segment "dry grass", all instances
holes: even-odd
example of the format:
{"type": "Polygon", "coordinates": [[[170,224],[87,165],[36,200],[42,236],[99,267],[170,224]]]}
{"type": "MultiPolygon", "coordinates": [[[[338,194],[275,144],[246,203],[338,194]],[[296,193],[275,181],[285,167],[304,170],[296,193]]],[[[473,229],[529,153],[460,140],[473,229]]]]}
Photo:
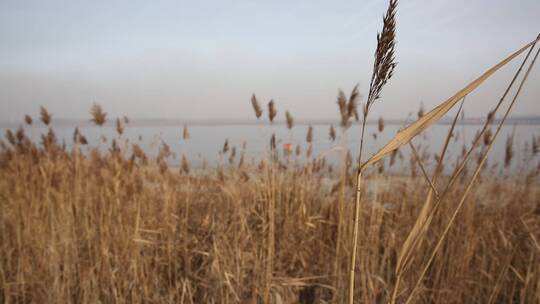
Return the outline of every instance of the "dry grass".
{"type": "MultiPolygon", "coordinates": [[[[51,125],[52,115],[41,106],[40,119],[47,128],[39,143],[32,142],[25,132],[33,122],[31,116],[25,115],[26,126],[6,131],[5,140],[0,140],[0,303],[337,303],[515,303],[540,303],[540,234],[539,139],[533,135],[527,157],[515,159],[514,134],[507,138],[502,170],[510,168],[511,161],[520,162],[518,174],[494,174],[499,168],[487,166],[487,157],[538,56],[538,50],[520,81],[516,81],[539,39],[534,40],[493,67],[428,113],[421,105],[417,120],[403,129],[367,161],[361,162],[365,127],[370,108],[378,100],[396,65],[394,56],[397,0],[390,0],[378,41],[368,95],[363,108],[360,147],[356,163],[347,147],[347,131],[358,117],[360,94],[357,84],[348,97],[340,89],[337,100],[341,134],[330,125],[329,134],[333,149],[313,156],[314,128],[309,124],[305,143],[288,143],[281,157],[273,127],[277,113],[274,99],[268,103],[268,120],[271,132],[267,154],[254,159],[245,158],[245,142],[239,150],[226,139],[220,152],[217,168],[191,167],[187,156],[188,128],[183,125],[183,151],[174,151],[162,141],[157,157],[148,156],[141,147],[122,138],[130,119],[116,119],[116,134],[109,139],[101,135],[104,147],[88,147],[86,137],[75,127],[72,146],[60,143],[51,125]],[[455,164],[446,163],[445,157],[450,148],[466,96],[496,71],[528,49],[526,57],[495,108],[489,112],[485,124],[455,164]],[[435,155],[412,141],[460,103],[442,150],[435,157],[433,173],[426,164],[435,155]],[[494,128],[496,114],[515,83],[519,83],[515,95],[494,128]],[[385,169],[399,164],[410,169],[411,175],[385,175],[385,169]],[[341,152],[337,171],[325,158],[332,150],[341,152]],[[407,161],[399,149],[408,144],[413,153],[407,161]],[[477,163],[469,163],[474,154],[477,163]]],[[[95,103],[90,112],[92,122],[99,127],[106,123],[107,113],[95,103]]],[[[257,121],[264,113],[254,93],[250,99],[257,121]]],[[[292,139],[294,120],[288,110],[284,118],[292,139]]],[[[378,133],[384,132],[385,122],[381,116],[377,124],[378,133]]]]}
{"type": "MultiPolygon", "coordinates": [[[[53,131],[46,145],[33,145],[24,134],[15,135],[0,153],[0,300],[5,303],[58,302],[89,303],[101,302],[258,303],[264,298],[264,286],[268,285],[269,303],[309,303],[342,302],[345,298],[348,246],[337,246],[338,214],[344,223],[352,221],[354,189],[353,184],[354,174],[348,169],[342,188],[344,204],[339,204],[328,178],[339,180],[339,175],[329,174],[325,165],[311,161],[284,169],[277,163],[260,167],[253,160],[242,167],[227,166],[220,171],[190,170],[186,158],[181,156],[181,171],[159,170],[159,161],[148,156],[136,144],[130,149],[112,148],[103,154],[92,148],[85,153],[78,147],[68,150],[55,141],[53,131]],[[271,220],[275,221],[271,276],[268,276],[268,230],[271,220]],[[269,208],[274,208],[273,217],[269,219],[269,208]]],[[[540,270],[537,265],[540,254],[536,240],[540,237],[538,213],[540,197],[538,187],[526,186],[521,175],[504,180],[482,178],[469,195],[460,218],[454,225],[421,286],[416,303],[483,303],[492,297],[492,302],[534,303],[540,300],[540,270]]],[[[415,221],[429,187],[422,178],[382,176],[375,170],[365,173],[359,237],[362,252],[357,261],[364,271],[357,273],[356,293],[362,302],[384,302],[390,299],[399,249],[415,221]]],[[[451,203],[441,206],[419,249],[408,263],[409,271],[404,274],[398,296],[411,289],[422,265],[453,211],[451,203]]],[[[459,200],[466,183],[456,182],[447,194],[447,202],[459,200]]],[[[340,241],[350,239],[353,233],[346,225],[340,225],[340,241]]],[[[171,153],[164,147],[161,158],[171,153]]],[[[232,151],[227,142],[225,150],[232,151]]]]}

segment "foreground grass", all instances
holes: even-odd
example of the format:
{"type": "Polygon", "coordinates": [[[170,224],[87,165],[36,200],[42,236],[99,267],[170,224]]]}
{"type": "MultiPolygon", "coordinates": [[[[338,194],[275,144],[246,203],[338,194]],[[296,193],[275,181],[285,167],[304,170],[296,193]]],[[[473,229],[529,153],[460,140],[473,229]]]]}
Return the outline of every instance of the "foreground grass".
{"type": "MultiPolygon", "coordinates": [[[[190,174],[158,166],[135,153],[131,156],[117,148],[103,154],[94,151],[83,156],[77,148],[68,151],[56,144],[52,137],[39,149],[21,136],[0,154],[0,302],[7,303],[136,303],[261,303],[267,285],[272,303],[314,303],[343,302],[346,294],[348,262],[354,194],[351,173],[342,179],[330,177],[323,164],[312,162],[286,167],[266,163],[226,167],[190,174]],[[270,218],[273,223],[273,243],[268,242],[270,218]],[[272,259],[270,276],[267,269],[268,258],[272,259]],[[274,209],[269,218],[269,205],[274,209]]],[[[540,197],[535,176],[492,179],[485,173],[474,189],[424,280],[416,302],[423,303],[533,303],[540,301],[540,248],[537,241],[540,237],[540,197]]],[[[361,213],[357,270],[356,298],[363,303],[387,302],[391,295],[398,253],[422,206],[428,189],[421,177],[386,177],[372,171],[366,178],[363,197],[365,205],[361,213]]],[[[451,191],[402,279],[401,289],[404,294],[411,289],[430,250],[442,231],[465,184],[458,183],[451,191]]]]}

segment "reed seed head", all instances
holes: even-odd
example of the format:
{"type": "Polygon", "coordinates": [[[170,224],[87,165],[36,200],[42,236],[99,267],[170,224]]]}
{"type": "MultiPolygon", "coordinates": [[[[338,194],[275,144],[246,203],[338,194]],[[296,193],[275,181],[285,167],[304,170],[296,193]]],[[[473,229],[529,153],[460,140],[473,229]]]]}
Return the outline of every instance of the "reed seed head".
{"type": "Polygon", "coordinates": [[[349,97],[349,100],[347,104],[347,112],[349,119],[353,117],[357,121],[359,120],[358,109],[357,111],[358,101],[360,98],[359,88],[359,84],[355,85],[349,97]]]}
{"type": "Polygon", "coordinates": [[[423,117],[425,113],[425,111],[423,102],[421,102],[419,109],[417,113],[417,115],[419,119],[423,117]]]}
{"type": "Polygon", "coordinates": [[[253,107],[257,119],[259,119],[260,118],[263,112],[261,107],[259,103],[255,94],[253,94],[251,98],[252,107],[253,107]]]}
{"type": "Polygon", "coordinates": [[[343,128],[347,128],[349,124],[348,120],[347,99],[344,92],[340,90],[339,89],[337,102],[341,117],[341,127],[343,128]]]}
{"type": "Polygon", "coordinates": [[[532,137],[531,146],[532,154],[533,156],[537,155],[540,150],[540,144],[538,139],[533,135],[532,137]]]}
{"type": "Polygon", "coordinates": [[[76,143],[78,140],[79,134],[80,136],[80,132],[77,126],[74,130],[73,137],[73,139],[72,137],[74,143],[76,143]]]}
{"type": "Polygon", "coordinates": [[[76,143],[83,145],[87,145],[88,143],[88,142],[85,136],[81,134],[78,128],[79,127],[76,127],[73,134],[73,142],[76,143]]]}
{"type": "Polygon", "coordinates": [[[510,166],[514,155],[513,142],[514,144],[514,135],[512,132],[507,138],[505,146],[505,152],[504,167],[507,168],[510,166]]]}
{"type": "Polygon", "coordinates": [[[487,124],[489,124],[493,123],[495,115],[495,111],[493,110],[491,111],[487,114],[487,124]]]}
{"type": "Polygon", "coordinates": [[[229,160],[229,162],[231,165],[234,161],[236,154],[236,148],[237,147],[233,146],[230,153],[229,160]]]}
{"type": "Polygon", "coordinates": [[[184,125],[183,132],[183,136],[182,136],[185,141],[189,139],[190,139],[190,135],[187,125],[184,125]]]}
{"type": "Polygon", "coordinates": [[[88,142],[85,136],[81,134],[82,135],[79,135],[78,139],[78,143],[82,145],[87,145],[88,143],[88,142]]]}
{"type": "Polygon", "coordinates": [[[223,146],[222,151],[223,154],[226,154],[229,150],[229,146],[228,139],[226,139],[223,146]]]}
{"type": "Polygon", "coordinates": [[[119,118],[117,118],[116,121],[116,133],[117,131],[118,135],[122,135],[124,131],[124,126],[123,121],[119,118]]]}
{"type": "Polygon", "coordinates": [[[52,115],[42,106],[40,108],[40,118],[43,123],[48,127],[52,120],[52,115]]]}
{"type": "Polygon", "coordinates": [[[91,120],[95,125],[99,126],[103,126],[103,125],[106,121],[106,119],[107,113],[103,111],[102,107],[98,104],[94,103],[90,111],[91,116],[92,116],[91,120]]]}
{"type": "Polygon", "coordinates": [[[6,134],[5,136],[8,142],[13,146],[15,146],[16,142],[16,139],[14,133],[9,129],[6,130],[6,134]]]}
{"type": "Polygon", "coordinates": [[[27,125],[32,125],[33,121],[32,117],[30,115],[26,114],[24,118],[25,121],[27,125]]]}
{"type": "Polygon", "coordinates": [[[392,167],[395,163],[397,154],[398,154],[399,149],[394,149],[396,150],[393,150],[390,156],[389,166],[392,167]]]}
{"type": "Polygon", "coordinates": [[[333,142],[335,141],[336,137],[336,133],[335,129],[333,125],[331,125],[329,129],[329,139],[333,142]]]}
{"type": "Polygon", "coordinates": [[[268,104],[268,114],[269,120],[272,124],[274,119],[277,114],[277,111],[275,107],[275,103],[272,98],[268,104]]]}
{"type": "Polygon", "coordinates": [[[483,141],[484,146],[488,146],[490,143],[492,139],[492,130],[490,129],[488,129],[484,132],[483,141]]]}
{"type": "Polygon", "coordinates": [[[288,110],[287,110],[285,114],[286,118],[287,129],[288,128],[290,131],[293,128],[294,124],[294,120],[292,116],[288,110]]]}
{"type": "Polygon", "coordinates": [[[313,127],[310,125],[309,124],[308,130],[306,136],[306,142],[310,144],[313,142],[313,127]]]}
{"type": "Polygon", "coordinates": [[[19,126],[16,131],[15,134],[15,136],[17,140],[17,142],[22,143],[25,138],[26,137],[24,131],[24,130],[22,126],[19,126]]]}
{"type": "Polygon", "coordinates": [[[381,33],[377,34],[377,46],[375,54],[374,67],[370,85],[369,93],[365,108],[367,113],[372,105],[379,98],[383,87],[392,76],[395,66],[396,66],[394,54],[395,42],[395,30],[396,26],[395,15],[397,7],[397,0],[389,0],[388,10],[383,18],[383,28],[381,33]]]}
{"type": "Polygon", "coordinates": [[[350,121],[353,117],[357,121],[359,120],[358,109],[357,110],[358,104],[358,100],[360,97],[358,90],[358,84],[353,89],[348,99],[343,91],[341,90],[338,91],[337,103],[340,113],[341,121],[340,126],[345,129],[351,126],[351,122],[350,121]]]}

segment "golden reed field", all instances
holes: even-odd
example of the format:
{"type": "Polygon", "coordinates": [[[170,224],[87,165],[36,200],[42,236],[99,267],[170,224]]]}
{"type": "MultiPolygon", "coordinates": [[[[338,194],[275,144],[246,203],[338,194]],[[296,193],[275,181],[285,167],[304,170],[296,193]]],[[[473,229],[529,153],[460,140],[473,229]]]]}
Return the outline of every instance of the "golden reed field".
{"type": "MultiPolygon", "coordinates": [[[[191,166],[185,154],[170,167],[172,150],[164,143],[157,158],[147,155],[140,146],[123,141],[124,128],[129,127],[128,118],[116,119],[116,137],[107,139],[107,150],[89,146],[84,134],[75,128],[72,145],[61,144],[51,127],[39,142],[32,142],[24,131],[33,124],[51,125],[52,115],[42,108],[39,119],[28,115],[19,129],[6,131],[0,150],[0,303],[17,303],[540,303],[540,209],[539,164],[540,138],[533,138],[526,147],[527,159],[514,159],[514,148],[512,139],[508,137],[503,167],[519,160],[529,170],[498,176],[486,163],[487,156],[516,100],[538,55],[537,39],[518,50],[431,111],[419,111],[417,119],[403,129],[375,155],[362,155],[365,125],[371,108],[380,102],[381,92],[396,66],[394,55],[397,1],[390,1],[377,42],[373,75],[364,101],[356,86],[348,96],[341,92],[337,99],[340,123],[328,131],[337,146],[342,145],[349,127],[357,122],[362,125],[361,145],[354,158],[342,148],[339,164],[329,164],[322,155],[311,154],[312,128],[306,135],[306,142],[283,150],[276,147],[276,136],[270,137],[266,155],[254,160],[244,159],[244,153],[225,142],[218,167],[202,169],[191,166]],[[465,97],[497,70],[516,57],[523,61],[497,105],[486,116],[485,123],[456,163],[445,161],[445,154],[455,143],[451,140],[465,97]],[[437,155],[434,168],[425,166],[425,152],[414,145],[413,140],[453,109],[452,120],[443,150],[430,152],[437,155]],[[386,172],[398,161],[407,162],[409,170],[398,175],[386,172]],[[410,159],[398,160],[399,149],[412,149],[410,159]]],[[[257,119],[273,124],[278,113],[274,101],[265,106],[253,95],[251,101],[257,119]]],[[[101,127],[109,118],[97,103],[90,112],[93,123],[101,127]]],[[[287,128],[294,128],[294,117],[286,111],[287,128]]],[[[186,126],[180,140],[189,141],[190,133],[186,126]]],[[[385,128],[382,117],[377,124],[380,132],[385,128]]]]}

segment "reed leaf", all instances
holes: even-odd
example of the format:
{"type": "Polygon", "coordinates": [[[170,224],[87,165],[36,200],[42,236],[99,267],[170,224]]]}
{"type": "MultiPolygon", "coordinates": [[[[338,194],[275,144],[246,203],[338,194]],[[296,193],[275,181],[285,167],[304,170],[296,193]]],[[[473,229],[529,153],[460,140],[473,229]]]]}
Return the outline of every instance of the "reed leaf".
{"type": "Polygon", "coordinates": [[[396,149],[407,143],[413,138],[425,130],[438,121],[464,97],[473,91],[493,74],[527,49],[539,39],[537,38],[509,56],[488,70],[482,75],[470,83],[451,97],[433,109],[401,131],[381,149],[367,161],[361,165],[361,169],[365,169],[367,166],[371,165],[396,149]]]}

